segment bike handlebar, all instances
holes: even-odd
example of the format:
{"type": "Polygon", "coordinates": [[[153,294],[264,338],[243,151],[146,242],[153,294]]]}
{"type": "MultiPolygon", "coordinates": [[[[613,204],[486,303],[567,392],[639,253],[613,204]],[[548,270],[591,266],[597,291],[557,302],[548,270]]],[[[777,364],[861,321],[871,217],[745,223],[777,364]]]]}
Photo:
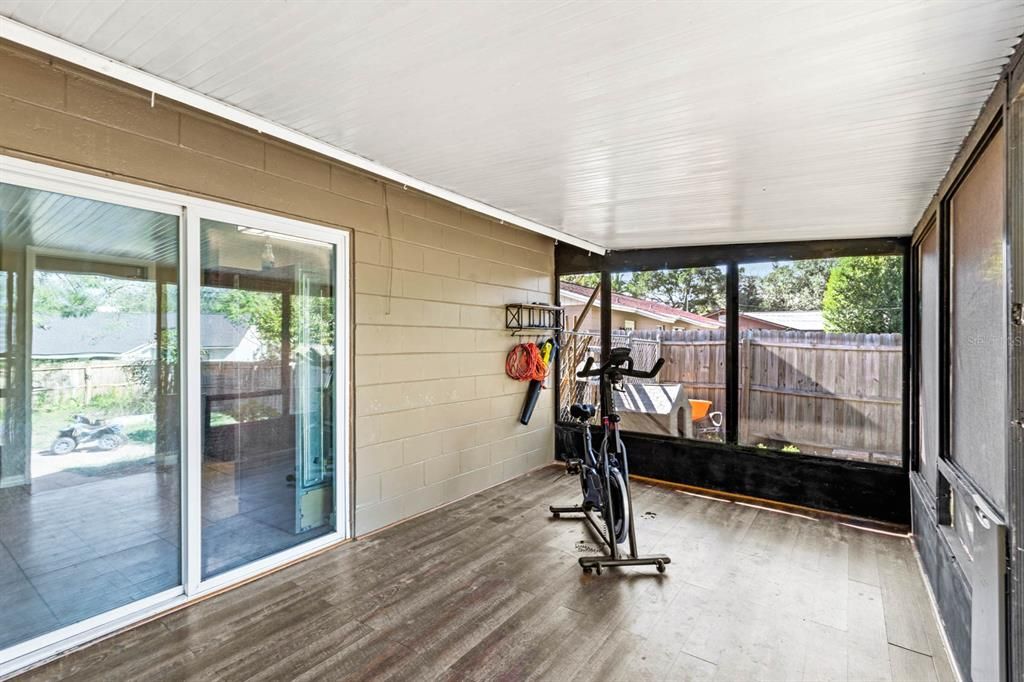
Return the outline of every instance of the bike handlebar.
{"type": "Polygon", "coordinates": [[[644,379],[654,378],[659,372],[664,363],[664,358],[659,358],[651,369],[647,371],[636,370],[632,369],[632,358],[628,358],[626,366],[616,365],[611,362],[606,363],[596,370],[590,370],[594,363],[594,357],[588,357],[583,369],[576,374],[577,378],[585,378],[595,376],[601,376],[613,371],[625,377],[632,377],[644,379]]]}

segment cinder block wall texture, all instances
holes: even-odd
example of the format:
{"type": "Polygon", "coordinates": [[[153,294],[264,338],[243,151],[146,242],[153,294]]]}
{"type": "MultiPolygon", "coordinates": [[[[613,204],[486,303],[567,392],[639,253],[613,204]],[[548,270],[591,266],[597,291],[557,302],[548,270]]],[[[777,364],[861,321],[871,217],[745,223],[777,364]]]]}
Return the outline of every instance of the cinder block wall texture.
{"type": "Polygon", "coordinates": [[[184,107],[160,100],[151,108],[148,94],[0,41],[0,153],[225,202],[349,230],[353,233],[354,442],[356,531],[362,534],[481,490],[553,460],[553,391],[544,391],[529,428],[517,424],[525,386],[504,377],[504,357],[513,341],[504,329],[504,303],[553,300],[553,242],[548,238],[493,221],[453,205],[375,179],[333,162],[184,107]],[[386,225],[385,195],[391,224],[386,225]]]}

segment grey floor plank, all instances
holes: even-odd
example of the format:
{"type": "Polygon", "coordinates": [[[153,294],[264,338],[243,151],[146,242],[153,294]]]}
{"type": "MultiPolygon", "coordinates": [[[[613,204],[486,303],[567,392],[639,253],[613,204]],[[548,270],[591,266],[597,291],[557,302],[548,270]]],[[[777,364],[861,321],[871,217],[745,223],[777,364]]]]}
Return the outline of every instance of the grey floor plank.
{"type": "Polygon", "coordinates": [[[888,641],[894,645],[929,656],[933,654],[933,638],[934,618],[921,618],[922,610],[930,609],[926,591],[912,554],[909,540],[904,539],[899,546],[887,544],[879,555],[879,573],[888,641]]]}
{"type": "Polygon", "coordinates": [[[836,525],[848,548],[848,574],[850,579],[862,583],[878,587],[880,586],[876,550],[877,543],[872,539],[873,531],[858,528],[843,524],[836,525]]]}
{"type": "Polygon", "coordinates": [[[848,603],[847,608],[847,677],[851,680],[861,680],[865,682],[890,682],[892,679],[888,653],[889,644],[887,639],[881,591],[879,587],[851,580],[847,592],[848,603]]]}
{"type": "Polygon", "coordinates": [[[644,638],[631,632],[613,628],[594,650],[582,660],[572,678],[572,682],[588,682],[592,680],[606,680],[615,681],[635,678],[629,666],[633,653],[643,644],[644,638]]]}
{"type": "Polygon", "coordinates": [[[932,657],[894,645],[889,646],[889,656],[893,680],[900,682],[936,682],[937,678],[932,657]]]}

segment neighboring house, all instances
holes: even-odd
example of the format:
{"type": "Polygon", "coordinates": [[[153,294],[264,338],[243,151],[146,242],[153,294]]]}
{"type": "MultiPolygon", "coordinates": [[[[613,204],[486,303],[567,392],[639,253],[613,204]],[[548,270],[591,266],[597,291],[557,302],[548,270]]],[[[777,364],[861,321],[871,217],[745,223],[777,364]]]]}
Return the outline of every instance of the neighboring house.
{"type": "MultiPolygon", "coordinates": [[[[765,312],[744,312],[740,314],[739,327],[740,331],[749,329],[787,331],[824,331],[823,311],[767,311],[765,312]]],[[[724,324],[726,318],[726,312],[724,308],[710,315],[724,324]]]]}
{"type": "MultiPolygon", "coordinates": [[[[724,323],[717,320],[654,301],[613,293],[612,298],[612,330],[715,330],[724,328],[724,323]]],[[[565,310],[566,320],[566,328],[573,329],[591,295],[592,289],[572,283],[562,282],[560,286],[561,304],[565,310]]],[[[596,299],[580,330],[598,330],[600,326],[600,301],[596,299]]]]}
{"type": "MultiPolygon", "coordinates": [[[[134,361],[154,357],[156,332],[154,315],[150,313],[97,312],[84,317],[50,317],[32,327],[32,358],[38,360],[117,360],[134,361]]],[[[204,314],[201,318],[201,337],[204,359],[245,362],[257,359],[261,346],[256,330],[232,322],[222,314],[204,314]]]]}
{"type": "Polygon", "coordinates": [[[200,334],[202,352],[205,360],[220,360],[236,362],[251,362],[257,360],[262,354],[262,343],[255,327],[247,327],[231,322],[226,316],[213,314],[204,314],[201,318],[202,329],[200,334]]]}

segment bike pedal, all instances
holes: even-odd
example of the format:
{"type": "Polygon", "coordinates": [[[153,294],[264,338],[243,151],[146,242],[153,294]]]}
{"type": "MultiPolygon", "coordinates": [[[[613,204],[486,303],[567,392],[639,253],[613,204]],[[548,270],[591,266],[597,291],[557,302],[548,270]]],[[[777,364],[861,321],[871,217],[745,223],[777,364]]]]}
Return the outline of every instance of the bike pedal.
{"type": "Polygon", "coordinates": [[[582,460],[578,459],[571,459],[566,461],[566,471],[567,475],[579,475],[582,469],[582,460]]]}

